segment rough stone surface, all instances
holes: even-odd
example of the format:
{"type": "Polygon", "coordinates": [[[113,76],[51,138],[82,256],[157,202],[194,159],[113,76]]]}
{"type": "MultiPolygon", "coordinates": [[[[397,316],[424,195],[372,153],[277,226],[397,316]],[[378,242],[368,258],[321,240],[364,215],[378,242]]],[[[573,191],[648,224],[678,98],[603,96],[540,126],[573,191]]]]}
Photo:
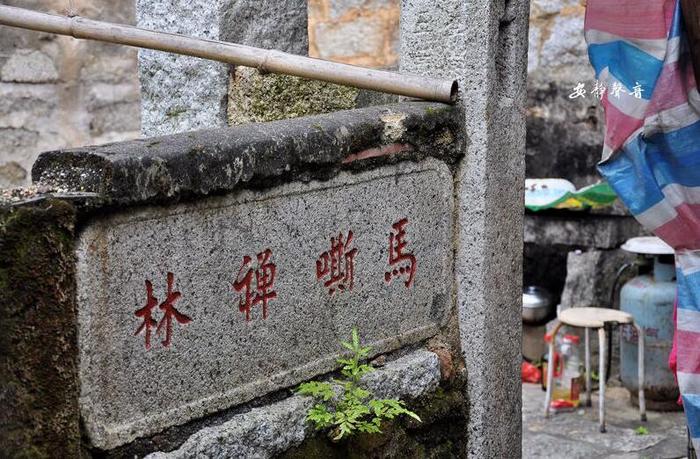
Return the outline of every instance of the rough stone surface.
{"type": "Polygon", "coordinates": [[[292,76],[271,74],[261,74],[258,70],[245,67],[237,67],[233,75],[229,88],[228,121],[232,125],[280,120],[355,108],[359,90],[353,88],[317,81],[307,80],[292,76]]]}
{"type": "Polygon", "coordinates": [[[167,453],[159,452],[146,456],[150,459],[171,459],[201,457],[271,458],[293,446],[301,443],[312,428],[306,421],[306,414],[313,404],[313,400],[306,397],[295,396],[270,406],[252,409],[250,412],[236,416],[221,426],[205,428],[189,438],[182,447],[175,451],[167,453]]]}
{"type": "Polygon", "coordinates": [[[621,250],[612,250],[598,251],[594,250],[586,252],[570,252],[567,259],[567,273],[566,282],[561,300],[562,309],[574,307],[611,307],[610,303],[611,293],[617,272],[624,264],[634,260],[635,255],[621,250]]]}
{"type": "MultiPolygon", "coordinates": [[[[228,64],[190,57],[142,49],[139,53],[139,75],[141,83],[142,115],[142,134],[146,137],[222,126],[226,126],[226,105],[228,74],[228,64]]],[[[178,33],[200,38],[219,40],[221,15],[224,0],[203,1],[181,0],[137,0],[137,23],[139,27],[167,32],[178,33]]]]}
{"type": "Polygon", "coordinates": [[[16,50],[6,62],[0,71],[0,78],[3,81],[23,83],[46,83],[53,82],[58,78],[58,74],[50,57],[39,51],[30,49],[26,50],[16,50]]]}
{"type": "MultiPolygon", "coordinates": [[[[306,2],[301,0],[290,0],[270,2],[243,0],[190,1],[178,0],[139,0],[137,9],[138,25],[143,27],[247,45],[305,55],[308,51],[307,14],[306,2]]],[[[227,122],[228,91],[230,66],[226,64],[146,50],[140,50],[139,55],[139,69],[142,86],[143,116],[142,131],[145,136],[159,135],[224,126],[227,122]]]]}
{"type": "Polygon", "coordinates": [[[627,239],[647,234],[641,226],[633,217],[627,217],[571,212],[558,212],[556,213],[534,213],[525,215],[524,224],[524,239],[526,243],[534,243],[542,245],[564,245],[573,247],[611,249],[621,246],[627,239]]]}
{"type": "Polygon", "coordinates": [[[74,228],[75,210],[71,205],[61,201],[48,201],[40,205],[0,211],[0,336],[0,446],[0,457],[81,457],[80,419],[78,409],[78,377],[75,294],[74,228]]]}
{"type": "MultiPolygon", "coordinates": [[[[149,455],[148,459],[171,459],[197,457],[247,457],[266,458],[273,457],[301,443],[313,430],[305,419],[313,400],[307,397],[294,396],[275,404],[255,409],[235,417],[219,426],[206,428],[190,437],[179,449],[168,453],[160,452],[149,455]]],[[[422,349],[389,363],[366,377],[368,387],[379,386],[382,392],[381,397],[411,399],[432,392],[437,388],[440,378],[438,359],[434,353],[422,349]]]]}
{"type": "Polygon", "coordinates": [[[32,168],[34,181],[68,191],[98,192],[103,203],[132,204],[152,201],[171,202],[182,197],[230,190],[246,184],[268,187],[292,177],[315,177],[326,178],[333,175],[344,165],[351,167],[387,158],[408,157],[416,159],[432,155],[453,164],[460,156],[464,140],[459,124],[457,111],[443,104],[415,102],[382,107],[374,107],[306,118],[189,133],[109,145],[43,153],[32,168]]]}
{"type": "MultiPolygon", "coordinates": [[[[358,90],[352,88],[283,75],[265,74],[256,69],[237,66],[233,68],[229,84],[228,121],[230,125],[285,119],[355,108],[358,90]]],[[[306,0],[291,0],[268,2],[232,0],[224,12],[224,40],[269,49],[275,49],[299,55],[308,55],[308,19],[307,4],[306,0]]]]}
{"type": "Polygon", "coordinates": [[[220,40],[267,49],[273,49],[299,55],[307,55],[309,46],[307,26],[308,16],[306,0],[281,0],[269,1],[247,0],[221,0],[221,13],[220,40]]]}
{"type": "MultiPolygon", "coordinates": [[[[576,83],[569,84],[556,81],[539,82],[531,78],[528,91],[527,128],[527,149],[526,154],[527,176],[531,178],[565,178],[579,188],[601,181],[596,166],[600,159],[603,142],[603,116],[598,100],[590,96],[586,98],[569,99],[568,95],[576,83]]],[[[588,89],[592,85],[585,79],[588,89]]]]}
{"type": "Polygon", "coordinates": [[[8,188],[20,183],[24,183],[26,176],[28,175],[26,170],[21,165],[15,161],[11,161],[0,165],[0,188],[8,188]]]}
{"type": "MultiPolygon", "coordinates": [[[[7,187],[27,185],[29,181],[29,170],[40,151],[131,139],[138,136],[140,127],[139,86],[136,71],[136,52],[133,48],[7,27],[1,27],[0,32],[0,149],[0,164],[16,162],[25,173],[7,175],[0,182],[0,186],[7,187]]],[[[74,3],[77,14],[95,19],[131,24],[134,20],[134,1],[82,0],[74,3]]],[[[51,0],[33,0],[30,7],[26,0],[7,0],[3,4],[48,12],[63,14],[68,2],[51,0]]]]}
{"type": "Polygon", "coordinates": [[[363,379],[363,384],[378,398],[389,398],[414,399],[424,394],[436,390],[440,382],[441,374],[438,357],[435,353],[425,350],[420,350],[399,358],[382,368],[382,371],[376,371],[367,375],[363,379]]]}
{"type": "MultiPolygon", "coordinates": [[[[346,46],[352,49],[357,53],[363,55],[370,55],[375,49],[377,42],[382,42],[383,36],[383,31],[379,21],[382,19],[375,17],[364,17],[352,22],[339,25],[321,24],[317,26],[316,33],[322,37],[326,46],[330,49],[340,49],[346,46]]],[[[332,56],[327,53],[321,52],[320,57],[326,59],[332,56]]]]}
{"type": "Polygon", "coordinates": [[[469,419],[468,436],[468,453],[470,457],[518,457],[521,450],[520,405],[522,230],[525,130],[524,114],[526,70],[528,1],[520,0],[503,1],[499,0],[465,2],[460,0],[403,0],[401,6],[401,69],[408,73],[459,78],[466,131],[470,142],[457,173],[457,242],[455,275],[461,348],[466,362],[469,419]]]}
{"type": "Polygon", "coordinates": [[[395,68],[398,63],[399,42],[398,35],[400,11],[398,0],[309,0],[309,52],[311,56],[356,65],[381,68],[395,68]]]}
{"type": "MultiPolygon", "coordinates": [[[[85,426],[94,445],[103,450],[251,399],[334,369],[338,340],[356,325],[376,353],[386,352],[435,335],[446,322],[452,303],[452,175],[444,164],[431,158],[418,165],[404,163],[358,174],[343,174],[328,182],[284,185],[267,192],[250,192],[167,209],[146,209],[95,220],[81,234],[77,251],[81,394],[81,408],[85,426]],[[146,348],[146,331],[134,336],[142,321],[134,313],[148,302],[144,281],[151,282],[158,302],[165,300],[167,273],[173,273],[174,289],[182,293],[175,307],[193,320],[186,325],[174,322],[170,347],[163,345],[165,332],[152,336],[151,349],[146,348]],[[232,284],[245,278],[244,258],[267,251],[276,270],[267,320],[260,305],[252,305],[249,322],[238,306],[246,291],[232,291],[232,284]],[[353,250],[354,283],[334,293],[318,279],[318,261],[331,247],[331,238],[342,232],[345,239],[352,230],[353,242],[343,253],[353,250]],[[384,274],[392,269],[387,260],[393,224],[407,218],[404,252],[415,255],[415,277],[407,287],[408,272],[387,282],[384,274]]],[[[263,262],[259,256],[251,265],[258,277],[263,262]]],[[[411,267],[410,260],[392,267],[411,267]]],[[[162,321],[162,313],[154,311],[154,317],[162,321]]]]}

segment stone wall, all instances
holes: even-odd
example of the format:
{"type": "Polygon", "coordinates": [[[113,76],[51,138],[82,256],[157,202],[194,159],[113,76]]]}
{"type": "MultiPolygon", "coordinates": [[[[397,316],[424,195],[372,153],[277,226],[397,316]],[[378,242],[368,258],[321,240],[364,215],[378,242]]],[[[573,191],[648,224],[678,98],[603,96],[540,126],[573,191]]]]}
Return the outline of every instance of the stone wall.
{"type": "MultiPolygon", "coordinates": [[[[89,144],[99,144],[138,137],[142,127],[136,49],[2,27],[0,31],[0,135],[0,188],[29,184],[31,166],[40,151],[89,144]]],[[[371,1],[320,0],[309,2],[311,55],[356,64],[380,67],[395,67],[397,62],[398,4],[397,0],[371,1]]],[[[153,72],[180,64],[179,71],[195,83],[196,98],[185,94],[182,79],[148,78],[155,86],[145,93],[161,98],[144,108],[148,135],[171,132],[181,125],[183,129],[217,125],[211,122],[214,117],[221,126],[226,125],[226,91],[224,83],[218,94],[208,85],[198,85],[196,75],[215,71],[217,63],[202,67],[196,59],[169,57],[160,53],[147,53],[144,58],[153,72]],[[171,102],[164,99],[158,88],[173,94],[171,102]],[[186,123],[178,121],[187,117],[187,110],[194,113],[186,123]]],[[[223,33],[215,38],[264,47],[271,47],[306,54],[306,38],[278,32],[271,33],[261,25],[259,17],[246,22],[247,12],[254,3],[238,2],[222,20],[223,33]],[[227,22],[234,17],[238,23],[232,28],[227,22]],[[249,23],[250,27],[241,30],[241,23],[249,23]]],[[[310,87],[306,93],[286,92],[299,99],[318,94],[311,108],[288,107],[274,119],[295,116],[302,109],[306,114],[375,103],[364,101],[362,93],[356,102],[354,92],[350,97],[336,89],[318,91],[318,87],[310,87]],[[337,96],[337,103],[327,103],[337,96]]],[[[135,23],[135,1],[73,0],[75,13],[100,20],[131,24],[135,23]]],[[[246,105],[246,116],[239,116],[241,104],[249,103],[251,89],[244,85],[245,94],[235,93],[237,103],[228,105],[229,124],[272,119],[270,115],[258,116],[246,105]]],[[[59,0],[9,0],[7,5],[64,14],[69,3],[59,0]]],[[[142,25],[197,34],[190,24],[181,29],[168,25],[166,12],[159,21],[144,21],[142,25]]],[[[154,17],[159,15],[155,1],[144,8],[154,17]]],[[[289,106],[276,94],[273,98],[281,108],[289,106]]],[[[271,24],[279,23],[280,16],[268,15],[271,24]]],[[[228,79],[228,70],[221,72],[222,83],[228,79]]],[[[271,77],[263,81],[268,85],[277,81],[271,77]]],[[[287,78],[282,81],[298,84],[294,79],[287,78]]],[[[294,20],[305,28],[305,21],[294,20]]],[[[285,7],[298,8],[288,2],[285,7]]],[[[221,5],[217,4],[215,10],[217,15],[221,5]]]]}
{"type": "MultiPolygon", "coordinates": [[[[136,72],[136,50],[126,47],[86,41],[78,41],[71,38],[5,27],[0,27],[0,121],[0,188],[28,184],[31,166],[39,152],[47,149],[104,143],[132,138],[139,135],[140,123],[138,78],[136,72]]],[[[76,0],[73,3],[77,14],[108,21],[127,23],[134,23],[134,5],[132,1],[76,0]]],[[[54,0],[11,0],[3,4],[48,12],[64,13],[69,2],[54,0]]]]}
{"type": "MultiPolygon", "coordinates": [[[[0,44],[4,51],[0,56],[0,132],[0,188],[29,183],[28,171],[38,152],[46,149],[103,143],[137,137],[140,129],[139,97],[135,49],[83,41],[3,27],[0,31],[0,44]]],[[[529,60],[527,172],[530,177],[556,176],[566,178],[581,186],[596,180],[595,164],[600,156],[602,128],[598,105],[592,96],[571,100],[567,96],[576,83],[584,81],[589,89],[593,79],[582,37],[584,7],[581,0],[534,0],[531,7],[529,60]]],[[[309,52],[312,56],[366,66],[394,68],[398,61],[398,26],[400,9],[398,0],[310,0],[309,5],[309,52]]],[[[108,21],[135,23],[135,7],[133,1],[76,0],[74,4],[79,14],[108,21]]],[[[62,13],[66,6],[58,0],[13,0],[6,4],[62,13]]],[[[162,107],[161,117],[166,120],[183,115],[177,108],[162,107]]]]}
{"type": "Polygon", "coordinates": [[[314,57],[368,67],[393,68],[397,66],[399,49],[398,30],[400,11],[399,0],[309,0],[309,54],[314,57]]]}
{"type": "Polygon", "coordinates": [[[0,266],[0,282],[13,286],[0,312],[13,352],[0,358],[0,377],[16,394],[2,420],[11,455],[36,442],[40,451],[82,451],[85,456],[176,458],[201,454],[214,457],[303,457],[314,451],[365,451],[396,456],[442,454],[464,457],[467,449],[466,380],[456,319],[454,270],[455,174],[466,144],[458,109],[441,104],[413,102],[275,122],[192,132],[161,137],[43,153],[35,163],[32,178],[44,193],[1,209],[0,246],[13,256],[0,266]],[[300,382],[336,375],[340,344],[357,326],[377,371],[365,377],[365,383],[379,398],[402,398],[423,417],[423,423],[403,420],[387,424],[384,435],[338,443],[330,442],[304,420],[312,400],[292,393],[300,382]],[[50,346],[38,346],[36,328],[60,325],[64,333],[51,333],[50,346]],[[58,417],[37,427],[31,416],[54,408],[58,417]],[[49,256],[52,250],[60,263],[44,263],[29,272],[27,262],[49,256]],[[30,375],[35,391],[26,396],[17,375],[30,375]],[[60,280],[43,289],[25,277],[60,280]],[[63,380],[60,404],[48,386],[63,380]],[[38,316],[28,303],[47,305],[38,316]]]}

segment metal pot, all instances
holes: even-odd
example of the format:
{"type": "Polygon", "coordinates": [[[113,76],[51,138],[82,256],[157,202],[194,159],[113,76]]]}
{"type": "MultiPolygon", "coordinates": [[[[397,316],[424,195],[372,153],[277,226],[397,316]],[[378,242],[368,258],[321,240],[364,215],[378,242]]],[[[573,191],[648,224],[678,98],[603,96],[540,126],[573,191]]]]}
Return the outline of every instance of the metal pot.
{"type": "Polygon", "coordinates": [[[543,288],[535,286],[528,286],[524,288],[522,300],[523,304],[522,309],[522,316],[523,322],[530,324],[536,324],[541,322],[547,318],[553,311],[553,304],[551,296],[547,290],[543,288]]]}

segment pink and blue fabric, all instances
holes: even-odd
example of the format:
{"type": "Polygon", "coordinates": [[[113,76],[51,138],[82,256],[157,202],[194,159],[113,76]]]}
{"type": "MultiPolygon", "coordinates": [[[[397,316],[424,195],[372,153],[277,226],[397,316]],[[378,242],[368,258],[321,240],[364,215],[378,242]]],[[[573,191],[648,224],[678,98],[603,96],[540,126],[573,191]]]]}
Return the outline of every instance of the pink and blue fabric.
{"type": "Polygon", "coordinates": [[[607,87],[602,100],[605,109],[606,131],[603,155],[599,170],[639,222],[673,247],[676,252],[678,292],[677,327],[677,375],[689,427],[696,449],[700,449],[700,100],[687,44],[684,35],[682,13],[679,0],[588,0],[585,33],[590,60],[595,70],[597,79],[607,87]]]}

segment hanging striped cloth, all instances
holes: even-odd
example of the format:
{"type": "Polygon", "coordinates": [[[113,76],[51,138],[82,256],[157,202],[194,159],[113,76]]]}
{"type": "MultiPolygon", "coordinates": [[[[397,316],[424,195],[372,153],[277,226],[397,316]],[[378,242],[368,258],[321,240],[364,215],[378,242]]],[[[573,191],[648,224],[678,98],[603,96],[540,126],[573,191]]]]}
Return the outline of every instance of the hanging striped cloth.
{"type": "Polygon", "coordinates": [[[639,222],[673,247],[676,252],[678,299],[677,320],[677,376],[690,431],[696,449],[700,449],[700,100],[687,44],[685,40],[679,0],[588,0],[585,27],[589,56],[598,80],[607,88],[602,99],[605,112],[606,130],[603,155],[599,170],[639,222]]]}

